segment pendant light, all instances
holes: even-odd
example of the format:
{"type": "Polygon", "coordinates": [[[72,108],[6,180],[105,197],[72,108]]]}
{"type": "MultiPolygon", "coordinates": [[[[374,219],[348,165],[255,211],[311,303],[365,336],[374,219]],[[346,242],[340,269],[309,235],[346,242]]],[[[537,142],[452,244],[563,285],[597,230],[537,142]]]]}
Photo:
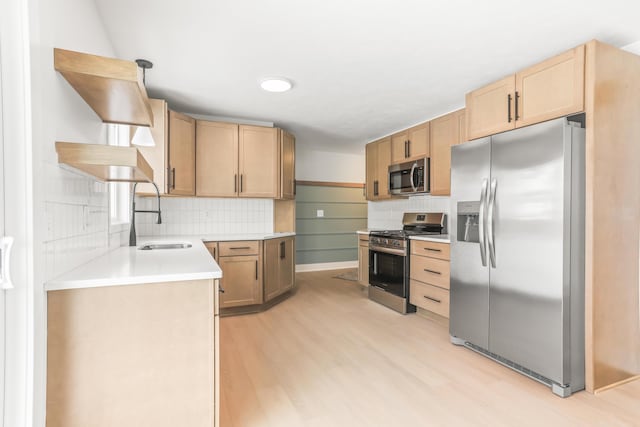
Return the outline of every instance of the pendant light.
{"type": "MultiPolygon", "coordinates": [[[[151,147],[155,146],[155,142],[152,135],[149,127],[138,126],[131,141],[131,145],[151,147]]],[[[136,59],[135,61],[139,67],[143,69],[143,84],[146,89],[146,69],[149,69],[153,67],[153,63],[147,60],[143,59],[136,59]]]]}

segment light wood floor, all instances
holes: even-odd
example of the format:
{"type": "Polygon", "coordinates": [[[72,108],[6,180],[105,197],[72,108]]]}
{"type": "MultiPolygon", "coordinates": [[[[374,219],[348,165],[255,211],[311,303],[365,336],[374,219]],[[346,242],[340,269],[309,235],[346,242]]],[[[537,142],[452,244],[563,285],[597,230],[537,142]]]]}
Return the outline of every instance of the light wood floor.
{"type": "Polygon", "coordinates": [[[640,380],[598,395],[580,392],[567,399],[558,398],[546,387],[466,349],[449,344],[447,325],[415,315],[404,316],[368,300],[359,284],[331,277],[345,271],[297,273],[298,290],[294,296],[263,313],[221,319],[221,427],[258,426],[398,426],[403,425],[428,426],[640,426],[640,380]]]}

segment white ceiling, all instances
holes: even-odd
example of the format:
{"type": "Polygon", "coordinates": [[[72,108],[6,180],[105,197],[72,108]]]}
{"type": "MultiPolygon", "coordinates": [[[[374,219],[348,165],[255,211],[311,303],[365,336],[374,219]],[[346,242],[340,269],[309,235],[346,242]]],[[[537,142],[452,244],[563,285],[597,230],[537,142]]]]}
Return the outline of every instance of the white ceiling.
{"type": "Polygon", "coordinates": [[[361,151],[365,142],[463,106],[466,92],[550,56],[594,38],[620,47],[640,39],[640,2],[628,0],[528,0],[439,0],[305,0],[95,0],[117,55],[125,59],[147,58],[155,64],[147,74],[147,84],[150,95],[167,99],[171,107],[180,111],[272,122],[293,132],[299,144],[310,144],[332,151],[361,151]],[[294,90],[283,94],[266,93],[259,88],[259,79],[273,75],[289,77],[294,83],[294,90]]]}

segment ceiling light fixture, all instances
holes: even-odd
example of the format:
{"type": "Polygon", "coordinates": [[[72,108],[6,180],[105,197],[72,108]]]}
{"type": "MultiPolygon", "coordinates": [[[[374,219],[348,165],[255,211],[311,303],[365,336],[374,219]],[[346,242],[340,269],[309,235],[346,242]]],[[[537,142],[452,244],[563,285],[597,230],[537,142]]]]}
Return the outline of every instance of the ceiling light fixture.
{"type": "Polygon", "coordinates": [[[273,92],[286,92],[292,88],[292,82],[286,78],[278,77],[272,77],[270,78],[263,79],[260,83],[261,88],[266,91],[273,92]]]}
{"type": "MultiPolygon", "coordinates": [[[[155,146],[155,142],[152,135],[149,127],[141,126],[137,128],[131,141],[132,145],[140,146],[151,147],[155,146]]],[[[135,61],[139,67],[143,70],[143,84],[146,88],[146,69],[149,69],[153,67],[153,63],[147,60],[143,59],[136,59],[135,61]]]]}

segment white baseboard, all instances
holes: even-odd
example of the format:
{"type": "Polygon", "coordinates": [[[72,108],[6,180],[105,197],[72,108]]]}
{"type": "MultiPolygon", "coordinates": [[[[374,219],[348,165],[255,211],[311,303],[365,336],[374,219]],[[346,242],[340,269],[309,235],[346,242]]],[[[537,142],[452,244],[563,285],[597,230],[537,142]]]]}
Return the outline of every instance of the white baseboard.
{"type": "Polygon", "coordinates": [[[358,268],[358,261],[356,260],[354,261],[324,263],[306,264],[302,264],[296,265],[295,272],[308,272],[315,271],[332,270],[354,268],[358,268]]]}

